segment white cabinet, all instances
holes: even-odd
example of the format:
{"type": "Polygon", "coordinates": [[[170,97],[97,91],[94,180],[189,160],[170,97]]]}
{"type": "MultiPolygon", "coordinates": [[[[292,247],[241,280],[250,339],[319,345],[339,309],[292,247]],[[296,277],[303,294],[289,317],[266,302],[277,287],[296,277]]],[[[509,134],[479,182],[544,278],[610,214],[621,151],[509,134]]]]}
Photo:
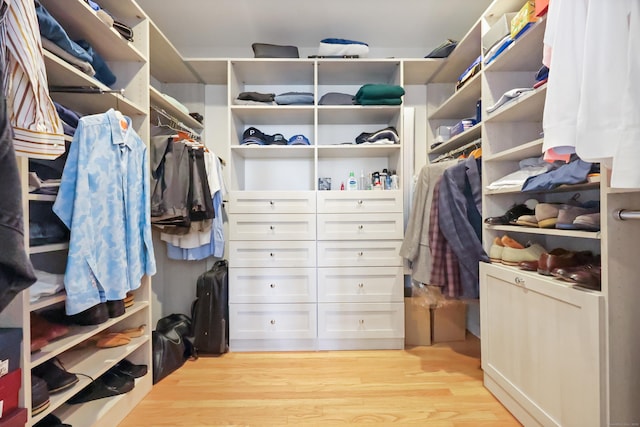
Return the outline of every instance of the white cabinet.
{"type": "MultiPolygon", "coordinates": [[[[37,352],[30,353],[30,313],[53,309],[64,309],[65,297],[64,293],[30,302],[29,289],[18,295],[0,315],[0,325],[4,327],[17,327],[23,329],[23,342],[21,350],[22,386],[20,390],[19,406],[28,408],[27,426],[32,426],[50,413],[57,415],[64,423],[80,426],[112,426],[117,424],[152,388],[151,321],[151,286],[149,277],[143,277],[139,288],[134,291],[134,304],[126,309],[125,314],[94,326],[71,326],[68,334],[50,343],[37,352]],[[148,374],[136,380],[134,389],[125,394],[76,405],[66,403],[72,396],[124,358],[134,363],[148,365],[148,374]],[[59,359],[67,371],[77,374],[79,381],[70,389],[50,395],[50,405],[37,415],[32,415],[31,370],[53,359],[59,359]],[[103,349],[85,343],[93,336],[106,330],[118,331],[145,325],[145,332],[125,346],[103,349]]],[[[63,2],[43,0],[42,4],[74,39],[86,39],[106,62],[118,79],[112,89],[93,78],[86,75],[48,51],[43,52],[49,86],[78,86],[99,88],[106,93],[82,94],[67,92],[51,92],[52,100],[84,115],[102,113],[114,107],[132,119],[132,127],[144,141],[148,141],[149,77],[147,67],[148,47],[146,41],[147,21],[141,9],[133,1],[105,0],[100,5],[115,14],[119,20],[132,27],[137,36],[134,42],[128,42],[112,29],[104,24],[84,1],[74,0],[63,2]],[[109,91],[110,89],[123,90],[125,96],[109,91]]],[[[29,246],[29,220],[30,208],[35,203],[54,203],[55,196],[28,193],[29,157],[18,157],[25,221],[25,247],[35,267],[56,273],[64,273],[68,243],[60,243],[37,246],[29,246]]]]}
{"type": "Polygon", "coordinates": [[[235,191],[230,193],[229,238],[229,276],[230,348],[237,351],[248,350],[315,349],[316,319],[315,305],[316,301],[316,215],[310,212],[315,211],[315,194],[311,192],[268,193],[235,191]]]}
{"type": "MultiPolygon", "coordinates": [[[[262,59],[237,59],[228,62],[229,145],[230,161],[229,227],[230,303],[230,346],[232,350],[319,348],[362,348],[403,348],[402,305],[402,262],[398,254],[403,234],[403,190],[365,191],[339,191],[352,171],[356,177],[385,169],[403,174],[402,105],[319,105],[320,98],[331,91],[354,95],[365,83],[403,85],[402,64],[400,60],[262,59]],[[236,105],[235,99],[239,93],[249,91],[264,93],[305,92],[314,94],[314,103],[305,105],[236,105]],[[320,314],[330,313],[330,324],[345,316],[368,317],[371,328],[355,337],[351,334],[321,334],[316,321],[320,314]],[[310,145],[242,145],[243,132],[252,126],[268,135],[283,134],[287,139],[296,134],[306,135],[310,145]],[[401,138],[398,144],[356,144],[355,139],[362,133],[378,131],[392,126],[401,138]],[[362,288],[336,298],[342,272],[347,277],[357,274],[362,288]],[[319,178],[331,179],[331,191],[319,190],[319,178]],[[329,304],[349,302],[338,314],[329,304]],[[302,326],[291,329],[287,319],[298,319],[302,326]],[[307,326],[314,328],[312,335],[306,335],[307,326]],[[285,318],[277,319],[278,309],[285,318]],[[369,272],[360,267],[375,267],[369,272]],[[318,305],[319,295],[326,299],[318,305]]],[[[435,64],[428,60],[422,66],[427,74],[435,70],[435,64]]],[[[409,67],[416,73],[420,64],[409,67]]],[[[202,63],[193,67],[203,69],[202,63]]]]}
{"type": "Polygon", "coordinates": [[[480,292],[482,343],[482,367],[485,374],[485,385],[495,395],[527,426],[605,426],[605,385],[601,374],[605,366],[604,299],[600,292],[581,291],[564,284],[550,281],[535,273],[524,272],[503,266],[483,263],[480,268],[481,273],[480,292]]]}
{"type": "MultiPolygon", "coordinates": [[[[494,226],[484,225],[483,242],[487,252],[495,237],[507,234],[519,241],[539,243],[549,250],[560,247],[573,250],[589,250],[602,256],[601,290],[593,291],[569,286],[559,280],[501,265],[481,265],[481,303],[482,354],[485,384],[524,425],[594,426],[637,423],[640,418],[640,409],[636,403],[640,397],[640,373],[634,368],[640,361],[640,341],[636,326],[640,320],[636,303],[640,295],[636,285],[638,266],[635,248],[640,237],[640,223],[616,220],[615,211],[622,209],[637,210],[640,206],[640,195],[637,191],[611,189],[610,171],[603,166],[600,182],[558,187],[550,191],[522,192],[518,189],[483,190],[483,217],[500,216],[515,204],[535,197],[539,202],[564,203],[578,192],[580,202],[595,200],[600,201],[601,219],[600,232],[533,228],[507,225],[494,226]]],[[[545,84],[488,114],[483,112],[482,132],[483,186],[519,169],[519,160],[542,155],[542,120],[547,88],[545,84]]],[[[505,91],[517,87],[531,87],[535,81],[534,76],[541,66],[544,33],[547,22],[543,16],[482,71],[482,108],[496,102],[505,91]]],[[[482,17],[483,32],[505,13],[518,11],[524,2],[517,0],[495,0],[482,17]]]]}

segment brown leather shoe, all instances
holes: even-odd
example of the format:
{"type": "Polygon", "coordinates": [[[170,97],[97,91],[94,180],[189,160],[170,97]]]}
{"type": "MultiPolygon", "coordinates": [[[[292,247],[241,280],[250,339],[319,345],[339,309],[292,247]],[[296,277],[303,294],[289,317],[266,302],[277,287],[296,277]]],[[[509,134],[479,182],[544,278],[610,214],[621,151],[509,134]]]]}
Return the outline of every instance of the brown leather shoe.
{"type": "Polygon", "coordinates": [[[40,340],[51,341],[63,336],[69,333],[69,327],[65,325],[51,322],[37,312],[30,312],[30,324],[31,340],[34,341],[40,340]]]}
{"type": "Polygon", "coordinates": [[[593,262],[594,261],[593,254],[589,251],[574,252],[561,248],[557,248],[547,253],[542,254],[539,260],[537,272],[542,275],[551,276],[554,269],[559,268],[563,268],[576,266],[593,262]]]}
{"type": "Polygon", "coordinates": [[[553,269],[552,275],[567,282],[572,283],[587,288],[595,290],[601,290],[601,265],[593,263],[595,264],[587,264],[571,267],[553,269]]]}

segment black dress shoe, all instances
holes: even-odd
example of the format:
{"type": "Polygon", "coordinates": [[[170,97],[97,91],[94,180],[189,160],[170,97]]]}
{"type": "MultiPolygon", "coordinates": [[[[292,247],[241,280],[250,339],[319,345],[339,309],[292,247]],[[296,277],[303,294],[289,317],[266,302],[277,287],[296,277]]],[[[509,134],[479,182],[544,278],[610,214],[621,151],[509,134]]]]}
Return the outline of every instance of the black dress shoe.
{"type": "Polygon", "coordinates": [[[40,421],[33,426],[36,427],[73,427],[69,424],[66,424],[61,421],[58,417],[53,414],[49,414],[46,416],[40,421]]]}
{"type": "Polygon", "coordinates": [[[92,382],[69,400],[68,403],[73,404],[79,404],[98,399],[115,396],[129,392],[134,388],[135,383],[134,378],[128,375],[108,371],[92,382]]]}
{"type": "Polygon", "coordinates": [[[495,217],[489,217],[484,220],[485,223],[491,225],[514,225],[519,217],[525,215],[534,215],[535,211],[531,209],[524,204],[518,204],[511,207],[504,215],[495,217]]]}
{"type": "Polygon", "coordinates": [[[125,312],[125,305],[124,300],[114,300],[110,301],[107,301],[106,303],[108,311],[108,314],[110,318],[115,318],[120,316],[124,314],[125,312]]]}
{"type": "Polygon", "coordinates": [[[57,364],[53,359],[51,359],[32,369],[32,373],[46,382],[47,388],[50,394],[53,394],[67,389],[71,387],[79,381],[76,375],[68,372],[57,364]]]}
{"type": "Polygon", "coordinates": [[[70,321],[75,324],[80,325],[97,325],[106,322],[109,318],[109,312],[106,303],[99,303],[79,313],[68,316],[70,321]]]}
{"type": "Polygon", "coordinates": [[[114,366],[111,370],[132,376],[134,378],[139,378],[146,375],[148,369],[146,365],[138,365],[134,364],[127,359],[123,359],[114,366]]]}
{"type": "Polygon", "coordinates": [[[32,415],[36,415],[40,413],[46,409],[50,404],[50,397],[46,382],[42,379],[32,374],[31,379],[32,415]]]}

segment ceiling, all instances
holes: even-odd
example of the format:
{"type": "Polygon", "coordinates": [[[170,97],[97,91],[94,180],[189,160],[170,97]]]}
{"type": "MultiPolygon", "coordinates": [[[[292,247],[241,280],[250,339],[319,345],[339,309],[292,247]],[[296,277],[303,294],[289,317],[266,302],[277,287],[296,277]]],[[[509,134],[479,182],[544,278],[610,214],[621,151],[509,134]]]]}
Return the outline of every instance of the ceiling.
{"type": "Polygon", "coordinates": [[[361,41],[369,45],[369,57],[422,58],[446,39],[460,40],[488,6],[491,0],[236,0],[137,0],[139,5],[185,58],[240,57],[253,57],[251,43],[258,42],[297,46],[301,57],[317,54],[320,40],[331,37],[361,41]]]}

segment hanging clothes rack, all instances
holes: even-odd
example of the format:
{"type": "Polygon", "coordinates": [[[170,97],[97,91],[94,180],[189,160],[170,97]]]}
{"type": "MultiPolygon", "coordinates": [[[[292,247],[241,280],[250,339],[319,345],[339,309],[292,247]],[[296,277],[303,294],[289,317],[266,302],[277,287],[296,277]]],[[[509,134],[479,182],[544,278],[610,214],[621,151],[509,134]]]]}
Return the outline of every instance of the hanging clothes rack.
{"type": "Polygon", "coordinates": [[[168,113],[164,109],[151,105],[150,108],[153,112],[169,121],[169,124],[164,124],[178,131],[184,132],[188,134],[190,138],[197,140],[201,140],[201,135],[197,132],[188,126],[184,124],[179,120],[168,113]]]}
{"type": "Polygon", "coordinates": [[[481,148],[481,139],[476,139],[476,140],[455,149],[450,150],[450,151],[439,156],[430,162],[435,163],[439,161],[448,159],[452,158],[456,155],[463,153],[467,150],[471,148],[481,148]]]}

